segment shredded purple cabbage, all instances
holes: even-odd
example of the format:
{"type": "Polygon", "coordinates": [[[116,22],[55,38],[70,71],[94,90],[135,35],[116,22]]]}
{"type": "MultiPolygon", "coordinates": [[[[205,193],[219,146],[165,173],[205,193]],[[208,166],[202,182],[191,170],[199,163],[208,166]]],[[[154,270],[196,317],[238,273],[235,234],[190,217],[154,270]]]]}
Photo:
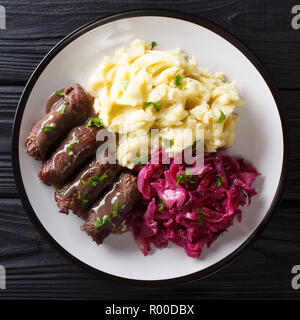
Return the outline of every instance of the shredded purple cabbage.
{"type": "Polygon", "coordinates": [[[242,213],[239,207],[250,203],[251,197],[257,194],[252,185],[259,174],[255,168],[241,160],[236,160],[227,155],[218,152],[213,154],[205,153],[204,166],[194,171],[199,173],[193,176],[194,182],[177,182],[177,176],[185,172],[187,166],[175,164],[173,158],[170,165],[153,164],[153,159],[140,169],[138,179],[138,187],[143,196],[143,200],[128,216],[126,223],[131,229],[137,244],[145,256],[151,251],[151,243],[158,248],[166,247],[170,241],[184,248],[187,255],[194,258],[200,256],[204,245],[208,246],[233,223],[234,217],[240,222],[242,217],[242,213]]]}

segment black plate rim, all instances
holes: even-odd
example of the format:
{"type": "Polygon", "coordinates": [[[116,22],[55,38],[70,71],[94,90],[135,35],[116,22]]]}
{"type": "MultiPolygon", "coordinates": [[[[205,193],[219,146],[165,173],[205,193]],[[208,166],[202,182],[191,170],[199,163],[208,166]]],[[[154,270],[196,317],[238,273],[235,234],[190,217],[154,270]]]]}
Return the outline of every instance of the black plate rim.
{"type": "Polygon", "coordinates": [[[30,78],[23,92],[18,105],[14,121],[12,139],[12,161],[15,183],[23,205],[30,219],[38,231],[60,252],[70,260],[85,270],[97,276],[104,278],[118,281],[131,286],[164,287],[175,285],[197,280],[208,276],[218,271],[233,261],[265,228],[272,214],[278,205],[285,182],[287,174],[288,151],[288,130],[286,117],[279,93],[271,77],[255,55],[241,42],[235,37],[216,24],[198,16],[174,10],[162,9],[137,9],[139,10],[126,11],[115,14],[96,20],[81,27],[71,33],[59,42],[43,59],[37,67],[30,78]],[[280,117],[282,126],[283,142],[283,159],[281,175],[275,195],[269,209],[260,224],[255,230],[239,247],[226,257],[211,266],[188,275],[164,280],[138,280],[117,276],[101,271],[90,266],[75,257],[60,245],[48,232],[41,223],[33,209],[27,196],[23,183],[20,169],[19,158],[19,142],[20,126],[27,101],[34,86],[39,77],[52,59],[64,48],[74,40],[93,29],[110,22],[122,19],[143,16],[158,16],[178,19],[193,23],[205,28],[213,32],[227,40],[246,56],[250,62],[254,65],[265,81],[269,88],[276,103],[280,117]]]}

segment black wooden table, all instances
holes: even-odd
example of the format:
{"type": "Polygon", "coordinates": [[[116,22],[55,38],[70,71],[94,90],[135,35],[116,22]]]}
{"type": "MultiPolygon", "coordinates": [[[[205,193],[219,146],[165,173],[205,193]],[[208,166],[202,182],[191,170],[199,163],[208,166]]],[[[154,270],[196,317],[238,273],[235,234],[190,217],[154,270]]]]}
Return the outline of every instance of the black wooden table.
{"type": "Polygon", "coordinates": [[[6,0],[0,2],[6,9],[6,30],[0,30],[0,238],[0,262],[7,270],[7,290],[0,290],[0,298],[73,298],[126,299],[151,298],[163,299],[254,298],[300,298],[300,291],[294,290],[291,285],[292,276],[291,271],[293,265],[300,264],[300,133],[300,30],[294,30],[291,25],[292,11],[295,1],[254,0],[202,0],[172,0],[164,1],[146,0],[118,0],[104,1],[70,0],[66,1],[56,0],[6,0]],[[75,266],[48,244],[34,228],[23,209],[16,190],[11,166],[10,143],[13,120],[18,100],[27,81],[37,65],[46,53],[65,36],[78,27],[93,20],[121,11],[140,8],[164,8],[175,9],[199,15],[220,25],[244,42],[259,58],[273,77],[280,91],[288,118],[290,137],[290,152],[289,175],[280,205],[264,232],[230,265],[210,277],[191,283],[175,287],[146,289],[130,287],[110,281],[96,278],[75,266]]]}

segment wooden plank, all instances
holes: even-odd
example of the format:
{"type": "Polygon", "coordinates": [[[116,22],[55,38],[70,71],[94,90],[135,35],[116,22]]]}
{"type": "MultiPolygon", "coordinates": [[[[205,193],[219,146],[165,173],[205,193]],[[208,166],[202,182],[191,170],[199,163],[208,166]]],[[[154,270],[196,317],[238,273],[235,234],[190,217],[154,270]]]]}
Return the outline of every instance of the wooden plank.
{"type": "MultiPolygon", "coordinates": [[[[185,296],[190,299],[209,298],[259,298],[263,297],[292,298],[297,296],[298,292],[291,289],[291,269],[293,265],[299,264],[300,256],[300,251],[295,249],[299,244],[299,238],[300,222],[298,218],[298,212],[299,202],[284,201],[264,232],[249,248],[247,248],[237,260],[213,276],[186,285],[159,289],[151,289],[126,287],[126,298],[131,299],[143,298],[180,299],[185,296]]],[[[82,270],[62,256],[53,248],[46,243],[31,224],[24,211],[18,199],[0,199],[0,265],[5,265],[7,272],[7,289],[0,292],[0,298],[15,298],[19,297],[34,298],[88,298],[111,299],[124,298],[124,286],[116,282],[96,278],[82,270]]]]}
{"type": "MultiPolygon", "coordinates": [[[[126,10],[146,8],[156,8],[158,3],[154,0],[144,1],[133,0],[121,1],[116,0],[110,1],[69,1],[67,6],[59,0],[33,2],[12,0],[7,0],[0,3],[5,6],[7,14],[7,30],[0,30],[0,84],[14,84],[27,81],[32,72],[45,54],[60,40],[69,33],[82,25],[105,16],[126,10]]],[[[207,1],[191,0],[187,1],[168,1],[160,2],[159,7],[169,9],[177,9],[199,15],[220,25],[243,41],[262,61],[275,79],[280,88],[299,88],[300,61],[299,56],[300,48],[299,35],[300,31],[293,30],[291,26],[291,9],[295,4],[294,0],[282,1],[256,1],[254,6],[252,1],[232,0],[224,2],[223,0],[207,1]]]]}
{"type": "Polygon", "coordinates": [[[11,138],[13,122],[14,117],[18,102],[19,99],[23,90],[23,86],[19,87],[9,87],[5,86],[0,88],[0,151],[0,197],[18,197],[13,176],[11,161],[11,138]]]}
{"type": "MultiPolygon", "coordinates": [[[[13,178],[10,156],[11,145],[10,144],[14,113],[20,96],[24,87],[20,86],[16,87],[0,87],[0,151],[0,196],[5,197],[17,197],[17,194],[13,178]]],[[[299,199],[300,195],[300,160],[300,115],[299,110],[300,92],[296,91],[282,90],[281,94],[288,118],[290,131],[290,151],[289,174],[283,198],[292,200],[299,199]]]]}

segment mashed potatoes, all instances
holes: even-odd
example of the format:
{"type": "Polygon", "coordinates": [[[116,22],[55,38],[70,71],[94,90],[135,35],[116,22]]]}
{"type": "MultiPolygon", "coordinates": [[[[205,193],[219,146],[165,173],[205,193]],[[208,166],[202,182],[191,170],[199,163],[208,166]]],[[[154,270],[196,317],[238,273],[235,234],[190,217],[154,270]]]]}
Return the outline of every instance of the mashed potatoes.
{"type": "Polygon", "coordinates": [[[188,59],[180,50],[163,50],[151,49],[149,44],[141,40],[134,40],[128,49],[122,48],[117,50],[113,58],[106,57],[94,72],[89,83],[89,91],[95,98],[94,108],[108,130],[121,134],[117,155],[120,164],[129,168],[134,166],[134,161],[150,136],[150,130],[154,128],[160,130],[157,134],[162,141],[170,141],[164,147],[172,156],[190,144],[187,139],[183,139],[185,129],[193,130],[193,137],[198,137],[204,133],[204,147],[206,152],[213,152],[222,147],[230,147],[234,141],[237,118],[234,112],[236,107],[242,104],[235,83],[226,83],[221,73],[212,74],[198,66],[195,58],[188,59]]]}

